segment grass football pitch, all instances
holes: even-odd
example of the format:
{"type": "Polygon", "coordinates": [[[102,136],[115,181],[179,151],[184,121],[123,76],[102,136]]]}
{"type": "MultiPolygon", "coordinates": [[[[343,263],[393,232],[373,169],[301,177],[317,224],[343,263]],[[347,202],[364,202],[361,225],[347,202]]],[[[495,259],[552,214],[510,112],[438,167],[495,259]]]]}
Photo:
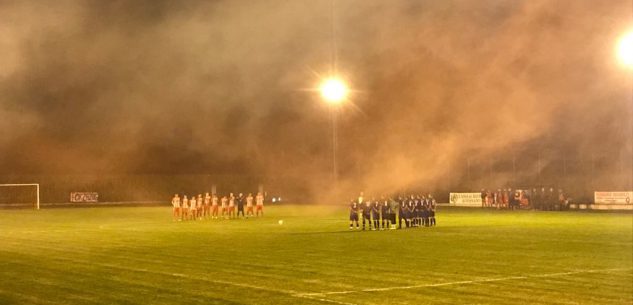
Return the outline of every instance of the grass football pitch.
{"type": "Polygon", "coordinates": [[[518,304],[633,304],[633,214],[568,212],[496,211],[473,209],[439,208],[438,227],[387,231],[349,231],[346,207],[310,206],[267,206],[265,218],[242,220],[216,220],[173,222],[169,207],[129,207],[28,210],[0,210],[0,304],[518,304]]]}

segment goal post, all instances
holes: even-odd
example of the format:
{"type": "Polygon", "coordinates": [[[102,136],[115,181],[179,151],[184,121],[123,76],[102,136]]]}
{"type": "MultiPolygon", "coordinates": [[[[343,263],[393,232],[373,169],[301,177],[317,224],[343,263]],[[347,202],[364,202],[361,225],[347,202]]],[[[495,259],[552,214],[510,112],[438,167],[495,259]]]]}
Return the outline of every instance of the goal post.
{"type": "MultiPolygon", "coordinates": [[[[38,210],[40,209],[40,185],[37,183],[9,183],[5,184],[0,184],[0,192],[2,192],[2,189],[6,188],[25,187],[34,187],[35,189],[35,202],[32,202],[34,208],[38,210]]],[[[16,201],[13,199],[8,199],[11,200],[16,201]]],[[[14,202],[17,203],[21,203],[19,202],[14,202]]],[[[18,196],[20,195],[19,193],[18,196]]],[[[5,197],[7,196],[2,196],[5,197]]]]}

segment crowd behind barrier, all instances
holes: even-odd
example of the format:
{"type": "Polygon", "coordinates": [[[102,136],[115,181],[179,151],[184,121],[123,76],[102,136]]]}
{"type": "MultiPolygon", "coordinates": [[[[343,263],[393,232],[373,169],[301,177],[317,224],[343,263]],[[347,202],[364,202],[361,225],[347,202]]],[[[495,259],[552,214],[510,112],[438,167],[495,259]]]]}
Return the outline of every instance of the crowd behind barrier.
{"type": "Polygon", "coordinates": [[[552,210],[567,210],[572,200],[562,189],[556,189],[553,187],[542,187],[539,189],[535,188],[517,189],[507,188],[494,190],[484,189],[481,190],[481,195],[482,207],[488,207],[500,209],[521,209],[552,210]]]}

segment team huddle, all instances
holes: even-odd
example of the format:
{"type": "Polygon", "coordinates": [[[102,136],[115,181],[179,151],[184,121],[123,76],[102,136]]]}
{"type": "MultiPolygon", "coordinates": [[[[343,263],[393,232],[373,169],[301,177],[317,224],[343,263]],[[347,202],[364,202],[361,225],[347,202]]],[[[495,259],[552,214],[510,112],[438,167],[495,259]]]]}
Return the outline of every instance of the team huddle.
{"type": "Polygon", "coordinates": [[[250,192],[246,197],[241,193],[236,197],[231,193],[220,198],[215,194],[211,195],[207,192],[204,196],[201,194],[188,198],[185,194],[182,198],[176,193],[172,199],[173,213],[174,221],[188,220],[215,219],[221,218],[228,219],[242,217],[248,218],[250,216],[263,216],[264,196],[260,191],[254,198],[250,192]],[[244,207],[246,207],[246,214],[244,208],[244,207]]]}
{"type": "Polygon", "coordinates": [[[362,192],[357,200],[351,200],[349,209],[350,230],[353,230],[355,224],[357,230],[360,230],[359,219],[362,218],[362,229],[365,230],[367,222],[369,230],[381,230],[390,229],[403,228],[403,222],[405,228],[436,226],[435,216],[436,208],[436,201],[430,194],[426,196],[422,195],[412,195],[408,198],[400,196],[397,199],[381,197],[379,201],[374,198],[365,202],[362,192]]]}

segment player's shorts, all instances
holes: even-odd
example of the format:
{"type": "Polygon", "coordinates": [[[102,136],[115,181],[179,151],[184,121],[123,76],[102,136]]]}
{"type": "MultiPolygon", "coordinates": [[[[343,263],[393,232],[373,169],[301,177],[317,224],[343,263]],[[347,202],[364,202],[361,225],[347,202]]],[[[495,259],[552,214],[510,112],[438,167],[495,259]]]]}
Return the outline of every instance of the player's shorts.
{"type": "Polygon", "coordinates": [[[226,212],[227,211],[227,207],[222,207],[221,211],[222,209],[222,212],[226,212]]]}
{"type": "Polygon", "coordinates": [[[212,206],[212,210],[213,212],[217,212],[218,210],[218,206],[216,205],[214,206],[212,206]]]}
{"type": "Polygon", "coordinates": [[[366,213],[368,214],[363,213],[362,215],[364,219],[370,219],[370,214],[366,213]]]}
{"type": "Polygon", "coordinates": [[[257,205],[256,207],[256,211],[263,211],[263,205],[257,205]]]}
{"type": "Polygon", "coordinates": [[[349,219],[351,220],[349,221],[358,221],[358,213],[350,213],[349,219]]]}
{"type": "Polygon", "coordinates": [[[435,217],[435,211],[430,211],[429,214],[430,217],[435,217]]]}
{"type": "Polygon", "coordinates": [[[373,219],[376,220],[378,220],[380,216],[379,213],[373,213],[371,214],[373,219]]]}

